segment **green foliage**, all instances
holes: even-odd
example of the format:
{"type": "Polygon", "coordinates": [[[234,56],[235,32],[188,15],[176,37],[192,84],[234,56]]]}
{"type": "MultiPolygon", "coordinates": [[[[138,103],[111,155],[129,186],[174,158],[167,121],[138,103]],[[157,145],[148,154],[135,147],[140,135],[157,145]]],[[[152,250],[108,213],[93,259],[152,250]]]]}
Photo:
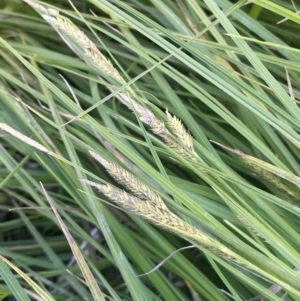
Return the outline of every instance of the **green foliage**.
{"type": "Polygon", "coordinates": [[[176,0],[127,0],[54,1],[15,0],[0,2],[0,185],[1,193],[0,300],[12,295],[18,300],[181,300],[227,301],[232,300],[300,300],[300,237],[299,180],[300,112],[297,101],[300,97],[299,15],[293,1],[280,1],[176,0]],[[102,195],[87,184],[98,187],[102,195]]]}

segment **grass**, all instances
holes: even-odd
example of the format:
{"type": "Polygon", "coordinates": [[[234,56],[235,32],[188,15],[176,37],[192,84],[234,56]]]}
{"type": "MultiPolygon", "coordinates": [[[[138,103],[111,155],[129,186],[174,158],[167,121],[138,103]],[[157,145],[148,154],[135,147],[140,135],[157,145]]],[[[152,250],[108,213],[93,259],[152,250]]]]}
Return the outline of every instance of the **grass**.
{"type": "Polygon", "coordinates": [[[299,148],[300,113],[298,102],[300,97],[299,60],[299,7],[291,1],[255,1],[200,0],[154,1],[120,0],[61,1],[9,0],[0,3],[0,131],[1,246],[0,251],[0,300],[203,300],[208,301],[249,300],[299,300],[300,187],[299,148]]]}

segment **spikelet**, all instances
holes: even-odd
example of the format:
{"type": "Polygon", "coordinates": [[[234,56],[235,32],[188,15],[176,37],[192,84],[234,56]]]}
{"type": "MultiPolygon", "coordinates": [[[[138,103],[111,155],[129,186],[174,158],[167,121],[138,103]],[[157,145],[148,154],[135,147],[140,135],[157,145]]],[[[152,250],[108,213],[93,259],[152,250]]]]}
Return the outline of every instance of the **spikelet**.
{"type": "Polygon", "coordinates": [[[144,201],[124,191],[109,185],[98,184],[94,182],[84,179],[79,180],[91,186],[95,187],[103,194],[118,205],[141,218],[146,220],[152,224],[158,226],[183,238],[194,242],[217,255],[225,257],[228,259],[234,260],[234,256],[232,256],[230,250],[216,240],[208,236],[184,221],[170,211],[163,211],[158,208],[151,201],[144,201]]]}
{"type": "Polygon", "coordinates": [[[168,127],[171,131],[179,140],[185,147],[189,149],[193,152],[194,151],[193,146],[192,139],[191,135],[187,132],[182,123],[176,116],[172,116],[166,109],[167,121],[167,125],[168,127]]]}
{"type": "Polygon", "coordinates": [[[237,217],[240,221],[248,230],[250,232],[258,236],[259,237],[261,237],[261,235],[249,222],[248,220],[247,222],[247,219],[239,215],[237,217]]]}
{"type": "Polygon", "coordinates": [[[213,253],[216,255],[250,269],[255,269],[255,267],[249,262],[242,261],[238,256],[217,240],[207,235],[191,225],[187,223],[170,211],[169,210],[165,211],[160,210],[155,204],[150,201],[142,200],[124,191],[109,185],[103,185],[84,179],[79,180],[91,186],[95,187],[103,194],[116,204],[141,218],[146,220],[150,223],[181,237],[197,244],[204,249],[213,253]]]}
{"type": "Polygon", "coordinates": [[[12,128],[6,124],[2,123],[0,123],[0,129],[8,133],[22,141],[27,144],[48,154],[52,155],[52,153],[46,148],[41,144],[34,140],[26,136],[12,128]]]}
{"type": "Polygon", "coordinates": [[[99,155],[93,152],[94,151],[89,151],[92,157],[93,157],[102,165],[103,165],[110,175],[119,183],[129,190],[133,194],[140,199],[148,201],[158,208],[159,210],[164,211],[169,211],[162,199],[155,193],[145,185],[142,183],[130,173],[116,164],[109,162],[99,155]]]}
{"type": "Polygon", "coordinates": [[[158,135],[168,146],[183,157],[191,160],[195,160],[195,156],[189,152],[185,150],[182,146],[175,141],[163,122],[156,117],[151,111],[137,103],[136,101],[124,94],[118,93],[119,98],[121,102],[133,111],[135,110],[139,116],[141,121],[149,126],[154,134],[158,135]],[[133,108],[134,105],[134,110],[133,108]]]}
{"type": "Polygon", "coordinates": [[[31,6],[35,9],[45,14],[55,16],[59,15],[59,12],[56,10],[51,8],[47,8],[37,3],[30,0],[23,0],[23,1],[31,6]]]}
{"type": "Polygon", "coordinates": [[[247,165],[258,178],[262,181],[268,184],[279,191],[283,198],[288,202],[299,206],[300,202],[300,194],[295,191],[293,191],[286,185],[277,177],[270,172],[253,163],[254,162],[250,162],[246,159],[242,159],[242,160],[246,166],[247,165]]]}
{"type": "Polygon", "coordinates": [[[43,18],[49,23],[57,30],[65,34],[75,41],[79,45],[84,49],[86,55],[92,62],[95,67],[99,69],[106,74],[110,76],[120,83],[122,84],[126,83],[119,73],[113,66],[111,62],[101,53],[93,42],[79,29],[68,19],[60,17],[59,15],[55,16],[51,16],[44,14],[43,18]]]}
{"type": "Polygon", "coordinates": [[[78,28],[68,19],[59,15],[59,11],[49,8],[43,6],[30,0],[22,0],[31,6],[38,11],[47,22],[60,33],[63,33],[70,37],[74,41],[85,51],[85,55],[89,58],[95,67],[99,69],[104,73],[110,76],[120,83],[125,84],[126,82],[119,73],[113,66],[111,62],[101,53],[93,42],[78,28]]]}
{"type": "Polygon", "coordinates": [[[237,155],[245,165],[247,165],[252,172],[263,181],[267,183],[276,189],[282,194],[284,195],[286,201],[293,204],[299,206],[300,201],[300,197],[299,193],[291,189],[286,185],[279,180],[279,176],[280,177],[300,187],[300,178],[294,175],[293,174],[268,163],[254,157],[246,154],[236,149],[233,149],[216,142],[214,143],[231,152],[237,155]]]}

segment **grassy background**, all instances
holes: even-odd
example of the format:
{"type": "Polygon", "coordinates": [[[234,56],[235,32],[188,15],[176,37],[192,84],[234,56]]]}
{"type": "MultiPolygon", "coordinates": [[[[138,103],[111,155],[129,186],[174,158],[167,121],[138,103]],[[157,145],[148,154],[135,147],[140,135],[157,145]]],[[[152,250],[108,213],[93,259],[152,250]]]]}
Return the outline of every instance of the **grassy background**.
{"type": "Polygon", "coordinates": [[[38,3],[57,10],[86,34],[118,71],[124,80],[121,84],[92,62],[76,37],[54,29],[43,16],[49,14],[20,0],[9,0],[0,2],[0,107],[1,139],[0,150],[1,226],[0,300],[221,300],[300,300],[299,270],[300,266],[299,179],[300,113],[298,102],[300,95],[299,16],[296,12],[299,7],[291,1],[165,0],[129,0],[51,1],[38,3]],[[156,226],[121,208],[78,179],[85,178],[122,188],[90,154],[89,149],[126,169],[163,198],[168,208],[183,220],[218,243],[215,249],[194,242],[188,234],[179,236],[160,229],[165,227],[158,220],[156,226]],[[158,119],[166,121],[166,109],[181,120],[192,136],[196,159],[191,160],[170,147],[117,98],[119,92],[131,91],[138,102],[153,112],[158,119]],[[45,147],[49,153],[34,148],[28,139],[32,139],[45,147]]]}

